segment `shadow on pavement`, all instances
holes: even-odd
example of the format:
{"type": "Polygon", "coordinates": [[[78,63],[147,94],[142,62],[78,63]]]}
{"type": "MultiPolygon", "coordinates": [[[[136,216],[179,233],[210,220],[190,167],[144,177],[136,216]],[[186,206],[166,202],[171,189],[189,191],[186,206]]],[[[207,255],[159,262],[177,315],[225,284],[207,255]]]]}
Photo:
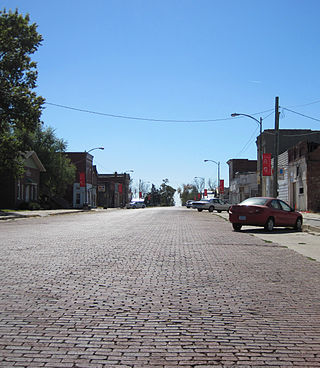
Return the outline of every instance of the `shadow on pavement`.
{"type": "Polygon", "coordinates": [[[300,232],[291,228],[275,228],[271,231],[267,231],[262,228],[252,229],[243,229],[242,227],[241,232],[245,233],[254,234],[262,234],[275,235],[293,233],[298,233],[300,232]]]}

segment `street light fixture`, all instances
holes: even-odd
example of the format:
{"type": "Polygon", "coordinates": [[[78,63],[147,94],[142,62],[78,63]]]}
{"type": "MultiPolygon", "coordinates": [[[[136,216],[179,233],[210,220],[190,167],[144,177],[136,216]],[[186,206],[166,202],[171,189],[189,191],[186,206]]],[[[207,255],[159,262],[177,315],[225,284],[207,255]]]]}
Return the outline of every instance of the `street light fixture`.
{"type": "MultiPolygon", "coordinates": [[[[85,191],[85,201],[83,205],[86,208],[88,208],[88,204],[87,191],[87,155],[86,155],[85,160],[85,191]]],[[[90,151],[85,151],[86,154],[94,150],[104,150],[104,147],[96,147],[89,150],[90,151]]]]}
{"type": "Polygon", "coordinates": [[[244,116],[249,118],[255,121],[259,125],[260,129],[259,149],[259,175],[260,181],[259,190],[259,194],[262,195],[262,162],[263,158],[262,147],[262,122],[263,120],[261,116],[259,120],[258,119],[250,115],[241,113],[232,113],[231,116],[233,117],[244,116]]]}
{"type": "Polygon", "coordinates": [[[87,153],[88,153],[94,150],[99,150],[97,149],[101,150],[104,150],[104,147],[95,147],[97,148],[93,148],[88,151],[84,151],[87,153]]]}
{"type": "Polygon", "coordinates": [[[220,161],[217,162],[217,161],[209,159],[205,159],[204,162],[209,162],[207,161],[215,163],[218,167],[218,182],[219,194],[219,198],[220,196],[220,161]]]}

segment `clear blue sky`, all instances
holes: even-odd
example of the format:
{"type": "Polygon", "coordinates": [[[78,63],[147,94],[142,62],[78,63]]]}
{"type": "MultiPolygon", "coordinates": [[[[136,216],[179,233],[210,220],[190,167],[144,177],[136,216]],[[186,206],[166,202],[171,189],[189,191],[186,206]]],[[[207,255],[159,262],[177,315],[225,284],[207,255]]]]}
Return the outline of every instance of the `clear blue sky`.
{"type": "MultiPolygon", "coordinates": [[[[173,187],[193,182],[194,176],[217,179],[217,166],[213,163],[203,163],[204,158],[221,162],[221,177],[228,185],[228,160],[234,158],[256,159],[256,137],[259,127],[254,120],[229,118],[232,112],[252,114],[258,119],[262,115],[264,129],[274,129],[274,110],[275,95],[280,97],[280,105],[309,116],[320,119],[320,72],[320,29],[319,24],[320,4],[319,0],[144,0],[57,0],[53,1],[33,0],[3,0],[0,8],[17,9],[24,14],[29,12],[32,22],[38,23],[38,29],[45,41],[33,58],[38,62],[38,93],[50,103],[109,114],[156,119],[184,120],[229,119],[215,122],[156,122],[125,119],[85,113],[47,105],[42,117],[45,124],[55,128],[57,136],[68,141],[68,151],[82,151],[104,145],[105,151],[92,151],[99,174],[134,170],[133,177],[135,184],[139,179],[159,185],[165,177],[173,187]]],[[[284,110],[279,124],[282,129],[320,129],[320,123],[284,110]]]]}

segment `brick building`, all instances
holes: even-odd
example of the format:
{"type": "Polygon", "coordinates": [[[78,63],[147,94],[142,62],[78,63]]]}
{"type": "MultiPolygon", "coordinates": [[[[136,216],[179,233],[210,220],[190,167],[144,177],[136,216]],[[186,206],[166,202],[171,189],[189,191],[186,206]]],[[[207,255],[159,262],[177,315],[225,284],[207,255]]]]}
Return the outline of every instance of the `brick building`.
{"type": "Polygon", "coordinates": [[[289,204],[293,207],[303,211],[309,211],[320,212],[320,144],[315,142],[303,141],[288,150],[288,182],[289,204]]]}
{"type": "Polygon", "coordinates": [[[72,186],[69,187],[64,198],[68,202],[70,207],[76,208],[91,207],[97,207],[97,172],[96,167],[93,163],[93,157],[90,153],[86,152],[67,152],[66,155],[76,167],[76,176],[75,181],[72,186]]]}
{"type": "Polygon", "coordinates": [[[130,175],[126,173],[119,174],[116,172],[113,174],[98,174],[98,205],[105,208],[110,208],[125,207],[127,203],[129,203],[131,198],[130,187],[130,175]]]}
{"type": "Polygon", "coordinates": [[[230,159],[227,163],[229,166],[229,199],[230,203],[238,203],[242,201],[247,198],[258,195],[257,172],[257,160],[239,159],[230,159]]]}
{"type": "Polygon", "coordinates": [[[39,198],[40,173],[45,171],[44,167],[37,155],[35,151],[29,151],[22,154],[24,161],[24,173],[20,178],[15,178],[9,175],[1,178],[0,189],[0,208],[18,208],[24,203],[37,202],[39,198]]]}
{"type": "MultiPolygon", "coordinates": [[[[308,129],[279,129],[279,149],[278,154],[279,156],[290,148],[296,145],[301,141],[306,140],[314,142],[320,144],[320,131],[316,131],[308,129]]],[[[257,147],[257,157],[260,157],[260,147],[263,153],[270,153],[274,159],[275,153],[275,129],[268,129],[263,131],[263,133],[257,137],[256,143],[257,147]]],[[[273,196],[273,176],[264,176],[262,179],[262,195],[267,196],[273,196]]],[[[260,166],[258,161],[257,169],[258,175],[259,179],[260,166]]]]}

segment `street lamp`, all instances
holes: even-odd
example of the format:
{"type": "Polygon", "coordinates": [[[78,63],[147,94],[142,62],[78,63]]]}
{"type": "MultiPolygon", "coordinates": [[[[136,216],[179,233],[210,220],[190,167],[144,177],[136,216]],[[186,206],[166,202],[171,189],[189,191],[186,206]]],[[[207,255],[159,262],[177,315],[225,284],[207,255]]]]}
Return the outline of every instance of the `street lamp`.
{"type": "Polygon", "coordinates": [[[219,198],[220,196],[220,161],[217,162],[217,161],[209,159],[205,159],[204,162],[209,162],[207,161],[215,163],[218,167],[218,182],[219,194],[219,198]]]}
{"type": "Polygon", "coordinates": [[[101,150],[104,150],[104,147],[95,147],[97,148],[93,148],[88,151],[84,151],[87,153],[88,153],[94,150],[99,150],[97,149],[101,150]]]}
{"type": "Polygon", "coordinates": [[[261,116],[259,120],[258,119],[250,115],[241,113],[232,113],[231,115],[232,117],[243,116],[247,117],[255,121],[260,126],[260,130],[259,149],[259,175],[260,181],[259,190],[259,194],[262,195],[262,162],[263,158],[262,147],[262,122],[263,120],[261,116]]]}
{"type": "Polygon", "coordinates": [[[92,152],[94,150],[104,150],[104,147],[96,147],[89,150],[90,151],[85,151],[86,155],[85,160],[85,191],[85,201],[83,205],[83,206],[87,208],[88,206],[87,189],[87,153],[92,152]]]}

